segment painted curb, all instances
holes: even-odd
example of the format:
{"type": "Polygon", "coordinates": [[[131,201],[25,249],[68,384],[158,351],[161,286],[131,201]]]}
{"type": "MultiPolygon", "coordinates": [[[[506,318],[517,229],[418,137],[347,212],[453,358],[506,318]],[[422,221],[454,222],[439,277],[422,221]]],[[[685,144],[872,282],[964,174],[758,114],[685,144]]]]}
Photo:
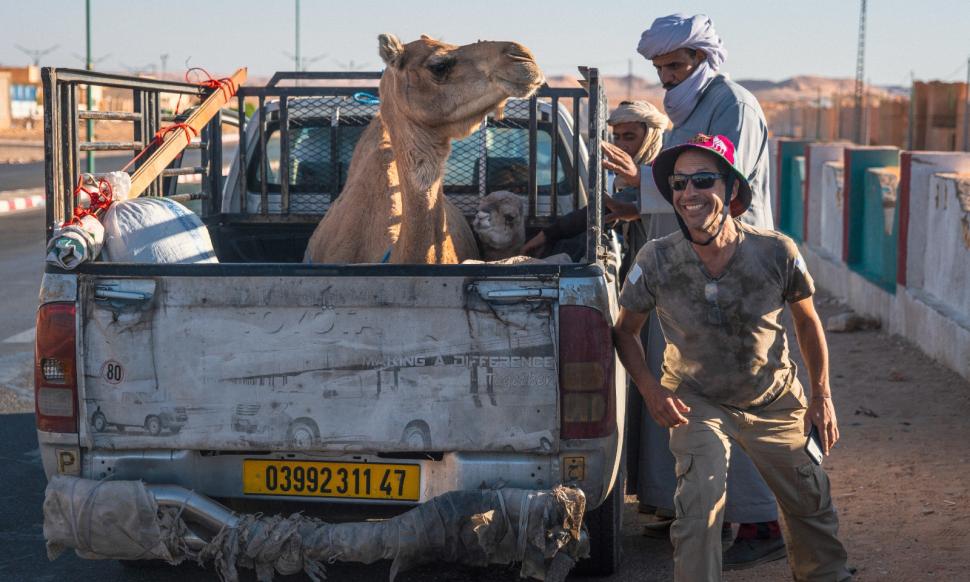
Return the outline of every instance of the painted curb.
{"type": "MultiPolygon", "coordinates": [[[[6,199],[0,199],[0,214],[40,207],[45,207],[45,197],[42,195],[30,195],[6,199]]],[[[0,192],[0,195],[5,194],[0,192]]]]}

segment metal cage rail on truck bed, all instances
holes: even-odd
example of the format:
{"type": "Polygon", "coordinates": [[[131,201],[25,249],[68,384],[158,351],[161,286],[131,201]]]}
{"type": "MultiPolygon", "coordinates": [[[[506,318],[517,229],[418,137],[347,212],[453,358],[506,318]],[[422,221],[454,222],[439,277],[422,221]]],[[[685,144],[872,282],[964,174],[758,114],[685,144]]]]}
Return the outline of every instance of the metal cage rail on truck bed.
{"type": "MultiPolygon", "coordinates": [[[[207,90],[199,85],[110,74],[81,70],[44,67],[42,71],[45,133],[45,186],[48,200],[46,232],[49,241],[55,228],[64,222],[74,207],[73,190],[81,173],[81,157],[84,152],[131,152],[133,157],[152,142],[154,135],[166,124],[184,121],[191,112],[190,108],[178,115],[162,112],[160,98],[164,94],[192,97],[204,96],[207,90]],[[93,86],[131,92],[132,111],[104,111],[80,109],[78,95],[81,90],[91,91],[93,86]],[[82,141],[80,123],[87,120],[109,122],[133,123],[132,141],[82,141]]],[[[222,133],[223,113],[218,113],[201,132],[201,140],[189,142],[187,149],[201,151],[201,162],[198,166],[180,167],[181,156],[162,173],[148,188],[145,195],[170,197],[178,201],[202,200],[203,216],[218,213],[221,185],[222,133]],[[199,175],[202,191],[176,195],[177,176],[199,175]]],[[[145,157],[134,162],[131,172],[136,170],[149,159],[145,157]]]]}
{"type": "MultiPolygon", "coordinates": [[[[379,73],[284,72],[275,74],[265,86],[241,86],[236,95],[238,111],[245,113],[247,102],[257,106],[252,117],[238,116],[238,152],[229,176],[223,176],[223,125],[231,115],[218,114],[188,147],[202,151],[199,166],[168,167],[144,195],[172,197],[181,202],[200,199],[202,220],[210,227],[278,224],[315,225],[341,190],[356,139],[379,107],[362,93],[379,98],[379,73]],[[325,151],[312,152],[323,162],[306,163],[293,159],[295,130],[330,131],[325,151]],[[175,194],[179,176],[200,174],[201,192],[175,194]],[[268,147],[279,154],[275,172],[268,159],[268,147]],[[226,193],[237,192],[238,201],[222,200],[226,193]]],[[[445,193],[467,216],[474,216],[478,199],[495,189],[492,174],[523,161],[528,173],[519,193],[527,196],[529,226],[545,226],[567,211],[587,205],[588,225],[584,264],[596,263],[602,254],[602,195],[606,183],[600,144],[606,136],[606,100],[597,69],[582,69],[583,87],[563,88],[542,87],[531,99],[510,102],[503,120],[488,118],[471,137],[454,142],[453,148],[477,149],[446,170],[445,193]],[[502,156],[501,146],[489,145],[489,132],[506,128],[528,129],[527,158],[502,156]],[[461,184],[450,184],[449,176],[462,174],[461,184]],[[587,121],[585,136],[578,130],[584,117],[587,121]],[[586,163],[581,169],[581,149],[585,149],[586,163]],[[538,163],[548,157],[548,165],[538,163]]],[[[182,121],[161,111],[162,94],[201,96],[208,90],[196,85],[67,69],[44,68],[46,154],[48,238],[74,207],[72,190],[80,174],[80,154],[89,151],[138,151],[151,143],[152,136],[167,122],[182,121]],[[132,91],[133,111],[89,111],[79,109],[79,86],[97,86],[132,91]],[[134,123],[132,142],[81,141],[79,123],[90,119],[134,123]]]]}

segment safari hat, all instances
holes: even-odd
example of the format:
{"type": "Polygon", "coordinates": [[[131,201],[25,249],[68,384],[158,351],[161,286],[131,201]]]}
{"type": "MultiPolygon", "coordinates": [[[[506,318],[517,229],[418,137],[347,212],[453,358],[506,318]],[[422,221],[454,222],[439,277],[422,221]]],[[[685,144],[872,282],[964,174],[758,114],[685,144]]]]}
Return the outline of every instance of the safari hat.
{"type": "MultiPolygon", "coordinates": [[[[732,171],[739,186],[738,195],[730,203],[730,212],[733,217],[737,217],[743,214],[751,205],[752,193],[747,177],[736,165],[736,148],[732,141],[724,135],[709,136],[700,133],[686,143],[670,147],[662,151],[653,162],[653,176],[657,187],[667,201],[673,205],[673,192],[668,178],[674,173],[675,162],[684,151],[691,149],[697,149],[709,152],[726,162],[732,171]]],[[[725,195],[730,197],[730,192],[725,191],[725,195]]]]}

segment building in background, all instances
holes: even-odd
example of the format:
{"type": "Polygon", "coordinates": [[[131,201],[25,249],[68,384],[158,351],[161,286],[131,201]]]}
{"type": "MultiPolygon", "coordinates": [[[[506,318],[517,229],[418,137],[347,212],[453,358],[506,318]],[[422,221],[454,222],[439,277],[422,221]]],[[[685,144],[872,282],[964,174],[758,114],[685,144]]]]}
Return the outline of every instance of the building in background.
{"type": "Polygon", "coordinates": [[[0,106],[4,111],[0,113],[0,128],[8,127],[12,125],[27,126],[40,122],[43,114],[40,68],[35,66],[24,67],[0,67],[0,75],[5,76],[7,80],[3,95],[4,104],[0,100],[0,106]],[[8,114],[8,122],[4,126],[3,117],[8,114]]]}

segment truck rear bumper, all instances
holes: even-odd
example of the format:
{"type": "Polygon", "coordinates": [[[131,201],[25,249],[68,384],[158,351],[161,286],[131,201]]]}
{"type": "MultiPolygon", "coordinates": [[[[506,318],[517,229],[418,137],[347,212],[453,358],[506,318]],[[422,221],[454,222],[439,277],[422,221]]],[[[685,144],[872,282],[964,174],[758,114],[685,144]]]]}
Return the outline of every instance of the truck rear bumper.
{"type": "Polygon", "coordinates": [[[239,514],[200,494],[174,485],[147,485],[139,481],[99,481],[57,475],[48,483],[44,505],[44,532],[51,560],[70,547],[85,559],[160,559],[174,564],[186,559],[213,563],[223,580],[236,580],[238,565],[288,575],[302,571],[323,579],[325,564],[337,561],[369,563],[382,559],[393,559],[391,578],[399,571],[423,562],[439,560],[475,565],[522,563],[521,576],[562,581],[575,562],[588,554],[588,541],[581,528],[586,499],[580,489],[561,487],[544,490],[517,489],[457,491],[429,500],[401,515],[379,522],[329,524],[296,513],[287,518],[239,514]]]}
{"type": "Polygon", "coordinates": [[[602,448],[591,446],[558,454],[495,453],[454,452],[439,454],[421,459],[383,456],[375,454],[305,453],[255,452],[246,454],[187,450],[83,451],[80,476],[88,479],[141,480],[149,484],[175,485],[196,491],[213,498],[276,501],[299,503],[340,503],[412,506],[452,491],[507,487],[535,490],[548,489],[559,484],[574,485],[584,490],[592,508],[598,505],[609,491],[611,481],[607,479],[615,467],[607,466],[606,453],[602,448]],[[325,461],[345,463],[390,463],[420,466],[420,494],[416,502],[330,497],[259,495],[245,492],[243,485],[243,463],[247,460],[325,461]],[[570,475],[575,459],[581,459],[584,464],[583,475],[570,475]]]}

